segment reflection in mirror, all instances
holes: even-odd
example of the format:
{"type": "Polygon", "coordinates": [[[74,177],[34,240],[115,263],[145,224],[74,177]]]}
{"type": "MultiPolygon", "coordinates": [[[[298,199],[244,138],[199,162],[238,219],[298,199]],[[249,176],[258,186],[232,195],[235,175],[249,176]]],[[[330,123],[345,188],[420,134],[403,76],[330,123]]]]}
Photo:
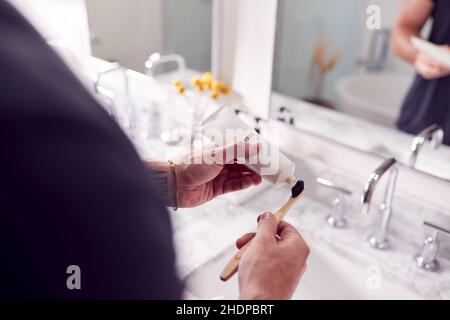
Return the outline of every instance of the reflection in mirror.
{"type": "Polygon", "coordinates": [[[86,0],[87,7],[93,55],[102,59],[110,61],[117,61],[122,65],[137,71],[144,72],[144,63],[152,53],[158,52],[163,55],[176,53],[185,58],[188,68],[200,71],[210,71],[211,57],[211,38],[212,0],[129,0],[125,1],[119,0],[86,0]]]}
{"type": "Polygon", "coordinates": [[[105,101],[107,110],[120,125],[135,144],[143,157],[155,157],[153,148],[147,148],[146,139],[150,138],[164,143],[169,146],[192,147],[195,139],[196,129],[195,124],[201,109],[196,105],[207,106],[202,99],[192,99],[193,95],[163,95],[165,89],[169,88],[178,93],[185,93],[185,83],[189,83],[194,75],[207,73],[211,68],[212,0],[85,0],[88,14],[92,56],[115,63],[97,81],[96,90],[105,101]],[[148,79],[136,73],[129,73],[127,69],[145,73],[163,87],[147,95],[150,90],[141,90],[142,79],[148,79]],[[114,82],[114,90],[106,86],[114,82]]]}
{"type": "Polygon", "coordinates": [[[284,0],[279,0],[275,52],[273,68],[273,87],[271,109],[272,117],[344,144],[385,157],[394,157],[405,164],[420,170],[450,180],[450,86],[450,25],[447,18],[450,13],[450,2],[443,0],[284,0]]]}

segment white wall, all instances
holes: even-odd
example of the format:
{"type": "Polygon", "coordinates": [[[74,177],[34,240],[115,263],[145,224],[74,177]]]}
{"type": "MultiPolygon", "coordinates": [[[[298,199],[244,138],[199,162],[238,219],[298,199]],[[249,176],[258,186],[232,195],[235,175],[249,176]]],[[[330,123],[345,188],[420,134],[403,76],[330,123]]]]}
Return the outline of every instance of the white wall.
{"type": "Polygon", "coordinates": [[[325,76],[324,96],[329,97],[333,95],[333,83],[343,75],[349,72],[356,58],[355,48],[357,44],[354,40],[357,36],[356,19],[358,15],[357,8],[359,0],[280,0],[277,26],[277,33],[275,58],[274,63],[274,90],[281,93],[298,98],[310,97],[313,93],[310,82],[314,50],[322,40],[326,45],[328,58],[337,52],[341,52],[341,59],[335,68],[325,76]]]}
{"type": "Polygon", "coordinates": [[[92,54],[97,57],[111,61],[118,61],[130,68],[139,71],[143,71],[144,64],[149,55],[154,52],[161,52],[164,46],[163,37],[163,0],[86,0],[88,12],[90,30],[97,38],[97,42],[92,45],[92,54]]]}
{"type": "Polygon", "coordinates": [[[185,57],[188,67],[202,71],[210,70],[211,50],[211,0],[87,0],[90,30],[99,39],[92,44],[93,55],[111,61],[118,61],[130,68],[139,71],[143,71],[144,62],[150,54],[155,52],[166,53],[178,53],[185,57]]]}
{"type": "Polygon", "coordinates": [[[200,71],[207,71],[211,70],[212,6],[212,0],[163,0],[165,7],[164,20],[165,18],[165,49],[166,53],[177,53],[182,55],[186,60],[188,67],[200,71]]]}
{"type": "Polygon", "coordinates": [[[277,0],[218,0],[216,4],[218,13],[215,25],[218,29],[215,35],[219,36],[220,41],[218,41],[214,59],[217,63],[215,72],[224,83],[229,83],[243,98],[244,102],[253,114],[268,118],[271,92],[273,56],[274,51],[277,4],[277,0]]]}
{"type": "Polygon", "coordinates": [[[48,41],[55,40],[62,40],[68,46],[74,54],[81,57],[90,55],[90,50],[89,33],[87,21],[86,9],[84,0],[10,0],[10,2],[18,8],[32,23],[48,41]]]}

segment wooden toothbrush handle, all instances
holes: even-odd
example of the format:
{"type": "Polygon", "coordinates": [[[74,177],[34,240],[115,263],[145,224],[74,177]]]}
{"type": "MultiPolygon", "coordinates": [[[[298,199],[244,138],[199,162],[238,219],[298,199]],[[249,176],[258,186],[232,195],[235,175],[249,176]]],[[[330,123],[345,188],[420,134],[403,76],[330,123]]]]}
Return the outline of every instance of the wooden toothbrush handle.
{"type": "Polygon", "coordinates": [[[244,246],[239,249],[237,253],[233,256],[223,270],[220,276],[221,281],[226,281],[230,279],[238,270],[239,262],[241,258],[246,251],[249,247],[253,239],[250,239],[244,246]]]}
{"type": "MultiPolygon", "coordinates": [[[[219,278],[223,281],[227,281],[229,279],[237,272],[240,260],[245,252],[249,247],[253,239],[249,240],[244,246],[240,248],[236,254],[232,257],[222,272],[219,278]]],[[[290,198],[282,208],[275,213],[275,217],[277,225],[283,220],[288,211],[295,203],[300,197],[295,198],[290,198]]]]}

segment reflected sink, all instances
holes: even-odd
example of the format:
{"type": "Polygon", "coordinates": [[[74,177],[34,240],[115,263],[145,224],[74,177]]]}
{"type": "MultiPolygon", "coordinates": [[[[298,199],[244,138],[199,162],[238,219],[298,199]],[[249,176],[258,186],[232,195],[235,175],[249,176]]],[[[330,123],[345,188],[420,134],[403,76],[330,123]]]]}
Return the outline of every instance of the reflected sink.
{"type": "Polygon", "coordinates": [[[397,73],[374,73],[372,74],[355,74],[347,76],[338,81],[336,85],[336,90],[339,100],[337,109],[345,113],[349,114],[377,123],[393,127],[400,110],[403,100],[414,78],[410,75],[397,73]]]}
{"type": "MultiPolygon", "coordinates": [[[[299,285],[292,298],[301,300],[316,299],[392,299],[421,299],[423,298],[407,289],[384,278],[376,266],[362,267],[335,252],[325,244],[304,235],[311,249],[311,253],[308,259],[307,269],[301,280],[299,285]]],[[[235,252],[236,248],[230,248],[225,252],[192,272],[185,278],[187,289],[187,294],[190,298],[207,299],[238,299],[238,284],[237,275],[227,282],[223,282],[219,279],[219,275],[230,258],[235,252]]]]}

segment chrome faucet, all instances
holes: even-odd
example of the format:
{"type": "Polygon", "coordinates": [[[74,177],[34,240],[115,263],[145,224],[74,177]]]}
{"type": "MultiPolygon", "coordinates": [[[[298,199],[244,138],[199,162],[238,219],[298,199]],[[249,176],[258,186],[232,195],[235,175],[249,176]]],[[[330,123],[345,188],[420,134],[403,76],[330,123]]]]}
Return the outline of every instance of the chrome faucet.
{"type": "Polygon", "coordinates": [[[386,160],[370,175],[368,180],[365,185],[363,195],[361,200],[363,205],[362,211],[365,215],[369,213],[373,194],[378,183],[385,173],[390,172],[389,181],[385,191],[384,199],[378,210],[375,227],[368,239],[369,244],[374,248],[384,250],[389,249],[391,246],[390,242],[387,237],[390,219],[392,214],[392,204],[398,172],[397,163],[395,159],[391,158],[386,160]]]}
{"type": "Polygon", "coordinates": [[[385,66],[388,56],[389,50],[390,30],[386,29],[379,30],[374,30],[370,40],[367,57],[364,59],[358,59],[357,64],[365,67],[367,71],[381,71],[385,66]]]}
{"type": "Polygon", "coordinates": [[[155,76],[156,68],[160,65],[168,63],[173,63],[177,64],[177,71],[183,74],[186,69],[186,62],[182,55],[174,54],[162,55],[159,53],[153,53],[148,59],[145,63],[145,70],[146,74],[153,78],[155,76]]]}
{"type": "Polygon", "coordinates": [[[444,133],[442,127],[436,124],[433,124],[425,129],[416,136],[413,141],[410,148],[410,156],[408,161],[408,165],[412,168],[414,168],[416,164],[418,155],[422,147],[425,143],[429,141],[433,149],[437,149],[443,142],[444,133]]]}
{"type": "Polygon", "coordinates": [[[423,246],[420,252],[415,257],[416,262],[418,267],[425,269],[425,270],[434,272],[439,270],[440,266],[439,262],[437,259],[439,248],[439,235],[442,234],[449,236],[450,235],[450,231],[441,227],[440,227],[428,222],[423,222],[424,226],[432,230],[433,231],[432,235],[427,235],[426,238],[423,242],[423,246]]]}
{"type": "Polygon", "coordinates": [[[325,179],[321,177],[317,177],[316,182],[320,185],[326,187],[336,192],[336,196],[332,199],[332,207],[331,214],[327,216],[326,220],[329,225],[335,228],[347,228],[348,223],[344,216],[345,212],[345,197],[349,196],[353,193],[345,188],[329,180],[325,179]]]}

